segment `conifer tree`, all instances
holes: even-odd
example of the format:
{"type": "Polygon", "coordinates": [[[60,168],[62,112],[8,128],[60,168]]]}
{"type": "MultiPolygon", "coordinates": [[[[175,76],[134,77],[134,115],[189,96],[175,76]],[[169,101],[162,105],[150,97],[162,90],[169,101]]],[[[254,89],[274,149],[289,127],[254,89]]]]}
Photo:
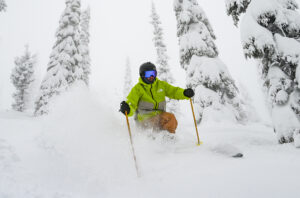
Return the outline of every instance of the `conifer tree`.
{"type": "MultiPolygon", "coordinates": [[[[159,80],[160,79],[167,82],[171,84],[175,82],[175,81],[171,73],[170,68],[168,64],[168,60],[169,58],[167,55],[167,50],[163,37],[163,30],[161,26],[161,23],[159,15],[157,13],[154,2],[152,2],[151,13],[151,25],[152,23],[154,29],[153,33],[154,35],[153,40],[156,51],[157,59],[156,63],[159,76],[159,80]]],[[[167,110],[174,113],[179,108],[179,104],[177,100],[172,100],[168,98],[167,101],[167,110]]]]}
{"type": "Polygon", "coordinates": [[[12,72],[11,76],[11,80],[16,89],[15,93],[13,93],[14,102],[12,106],[14,110],[22,112],[28,109],[29,105],[29,104],[32,100],[33,95],[30,91],[30,88],[34,81],[34,72],[36,61],[36,55],[32,55],[29,51],[28,46],[25,46],[25,50],[24,55],[15,58],[15,66],[12,72]]]}
{"type": "Polygon", "coordinates": [[[245,12],[248,6],[251,1],[252,0],[226,0],[226,6],[227,14],[232,16],[234,23],[237,26],[239,19],[240,15],[244,12],[245,12]]]}
{"type": "Polygon", "coordinates": [[[90,61],[89,46],[90,41],[89,37],[90,37],[89,31],[90,15],[90,8],[88,7],[87,9],[82,12],[81,17],[80,25],[81,29],[80,38],[81,44],[80,49],[82,57],[82,67],[84,75],[83,78],[86,84],[89,84],[90,65],[90,61]]]}
{"type": "Polygon", "coordinates": [[[298,11],[298,3],[294,0],[248,0],[245,9],[235,10],[240,6],[234,6],[240,1],[234,0],[227,0],[227,13],[232,15],[232,13],[239,13],[234,16],[235,21],[238,21],[241,14],[245,13],[244,17],[240,24],[241,28],[242,42],[244,53],[247,58],[253,58],[258,60],[258,67],[269,106],[273,122],[274,130],[276,132],[279,143],[293,142],[296,136],[299,136],[300,126],[300,94],[299,79],[300,49],[300,15],[298,11]]]}
{"type": "Polygon", "coordinates": [[[186,70],[187,87],[193,88],[195,91],[195,95],[194,99],[197,123],[200,123],[201,119],[205,116],[205,109],[209,118],[209,112],[216,113],[212,117],[221,112],[224,118],[231,117],[235,121],[244,121],[246,118],[246,113],[244,109],[244,105],[239,95],[238,90],[225,65],[218,57],[218,53],[217,48],[214,42],[215,36],[211,26],[204,12],[198,4],[196,0],[174,0],[174,6],[177,22],[177,35],[179,39],[180,53],[180,61],[182,68],[186,70]]]}
{"type": "Polygon", "coordinates": [[[48,106],[51,98],[64,91],[74,84],[77,80],[84,80],[84,76],[81,61],[82,63],[82,57],[79,49],[80,45],[80,33],[79,29],[80,17],[80,0],[66,0],[66,7],[63,13],[59,22],[59,27],[56,33],[57,38],[52,50],[49,61],[46,75],[43,80],[40,89],[40,95],[36,103],[35,115],[40,115],[48,113],[48,106]]]}
{"type": "Polygon", "coordinates": [[[5,11],[7,6],[4,0],[0,0],[0,12],[3,11],[5,11]]]}
{"type": "Polygon", "coordinates": [[[154,2],[152,2],[151,23],[152,24],[154,29],[153,33],[154,35],[153,40],[156,51],[157,59],[156,63],[157,65],[157,69],[161,80],[163,80],[169,83],[173,83],[175,81],[174,80],[171,74],[169,64],[168,66],[168,61],[169,57],[167,55],[167,50],[163,37],[163,30],[161,26],[161,22],[158,14],[157,13],[154,2]]]}
{"type": "Polygon", "coordinates": [[[125,70],[124,83],[123,92],[123,96],[125,99],[128,95],[132,87],[132,82],[131,67],[130,60],[128,56],[126,60],[125,70]]]}

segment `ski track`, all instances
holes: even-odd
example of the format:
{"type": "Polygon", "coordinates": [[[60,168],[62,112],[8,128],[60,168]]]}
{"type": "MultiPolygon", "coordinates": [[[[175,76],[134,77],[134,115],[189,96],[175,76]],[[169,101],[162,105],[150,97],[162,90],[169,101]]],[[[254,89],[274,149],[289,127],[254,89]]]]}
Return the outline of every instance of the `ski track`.
{"type": "Polygon", "coordinates": [[[299,192],[297,183],[298,179],[299,151],[292,144],[278,145],[271,129],[260,124],[256,124],[244,126],[229,124],[213,125],[209,124],[199,127],[199,134],[203,145],[196,146],[197,141],[194,127],[191,123],[181,124],[178,129],[175,140],[164,139],[165,132],[157,134],[150,131],[142,131],[134,126],[131,119],[134,145],[141,177],[137,179],[130,145],[126,123],[101,125],[98,119],[89,120],[91,126],[84,129],[78,124],[70,125],[78,120],[77,116],[59,121],[63,118],[36,118],[28,115],[11,112],[1,112],[0,117],[1,132],[0,145],[0,197],[7,198],[47,197],[56,198],[91,197],[192,197],[196,196],[211,197],[284,197],[288,191],[290,197],[297,197],[299,192]],[[244,154],[243,158],[232,158],[221,150],[239,149],[244,154]]]}

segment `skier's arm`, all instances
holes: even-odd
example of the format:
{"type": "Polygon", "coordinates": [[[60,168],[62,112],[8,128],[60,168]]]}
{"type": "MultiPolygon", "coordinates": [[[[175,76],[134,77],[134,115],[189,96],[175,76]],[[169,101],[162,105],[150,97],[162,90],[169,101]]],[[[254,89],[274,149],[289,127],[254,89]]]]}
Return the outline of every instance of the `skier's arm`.
{"type": "Polygon", "coordinates": [[[139,85],[137,85],[133,87],[130,92],[128,96],[127,97],[127,101],[125,101],[129,104],[130,108],[130,114],[129,112],[128,116],[132,116],[135,112],[138,106],[138,103],[141,96],[138,86],[139,85]]]}
{"type": "Polygon", "coordinates": [[[179,87],[175,87],[171,85],[166,82],[162,82],[164,83],[166,96],[172,99],[178,99],[176,100],[185,99],[190,99],[183,94],[184,91],[185,90],[179,87]]]}

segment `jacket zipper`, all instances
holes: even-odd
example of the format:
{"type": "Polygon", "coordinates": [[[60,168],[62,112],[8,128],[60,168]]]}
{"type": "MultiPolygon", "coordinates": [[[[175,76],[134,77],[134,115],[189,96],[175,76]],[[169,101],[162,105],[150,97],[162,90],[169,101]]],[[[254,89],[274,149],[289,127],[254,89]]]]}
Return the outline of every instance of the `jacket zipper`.
{"type": "Polygon", "coordinates": [[[157,107],[156,109],[157,103],[158,102],[154,99],[153,95],[152,90],[152,83],[151,85],[150,92],[153,100],[155,101],[155,105],[154,108],[156,111],[157,107]]]}

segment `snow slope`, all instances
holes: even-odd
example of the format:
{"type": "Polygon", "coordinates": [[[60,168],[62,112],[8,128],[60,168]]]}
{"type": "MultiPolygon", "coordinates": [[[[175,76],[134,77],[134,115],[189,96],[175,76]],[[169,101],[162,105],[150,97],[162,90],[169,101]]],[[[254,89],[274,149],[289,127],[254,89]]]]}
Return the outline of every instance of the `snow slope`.
{"type": "Polygon", "coordinates": [[[189,101],[181,101],[183,113],[178,116],[179,126],[175,140],[166,140],[165,133],[155,134],[150,131],[142,131],[135,127],[134,122],[130,119],[133,137],[138,163],[142,176],[137,178],[131,151],[127,128],[124,116],[115,109],[110,108],[98,95],[82,88],[78,88],[59,97],[53,107],[52,112],[49,116],[37,117],[10,111],[0,112],[0,198],[65,198],[124,197],[247,197],[298,197],[300,192],[298,183],[299,179],[300,150],[290,144],[278,145],[271,127],[256,123],[245,126],[225,122],[213,123],[206,122],[199,127],[200,137],[204,143],[200,146],[196,146],[196,137],[189,101]],[[244,158],[230,158],[225,152],[235,147],[244,152],[244,158]]]}

